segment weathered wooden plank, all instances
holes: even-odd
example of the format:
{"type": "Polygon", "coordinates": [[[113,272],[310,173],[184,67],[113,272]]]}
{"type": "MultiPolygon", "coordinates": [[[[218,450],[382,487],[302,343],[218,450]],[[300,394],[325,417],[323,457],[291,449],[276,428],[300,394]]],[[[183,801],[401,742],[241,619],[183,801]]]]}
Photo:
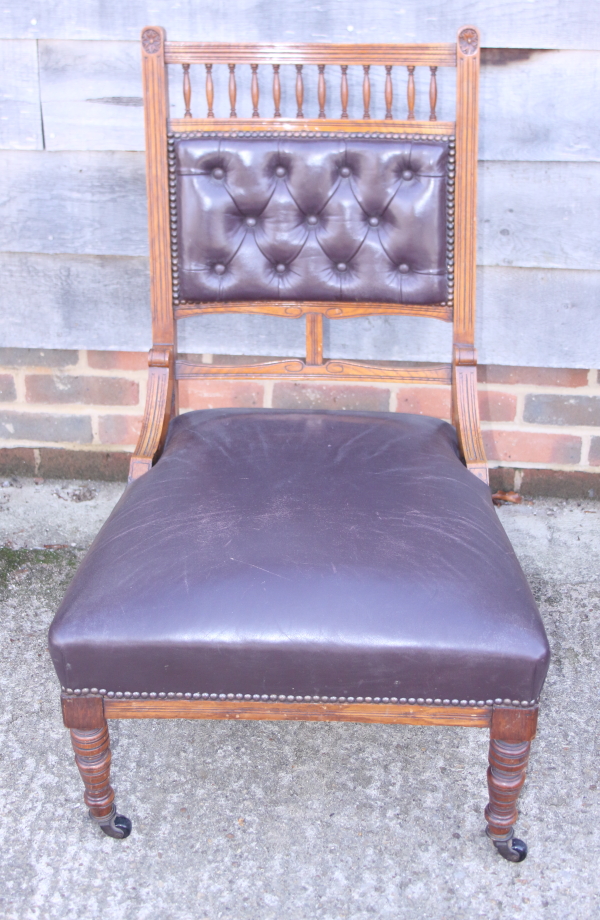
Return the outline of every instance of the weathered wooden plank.
{"type": "Polygon", "coordinates": [[[0,148],[37,150],[43,148],[43,143],[39,91],[38,64],[36,42],[32,40],[11,40],[0,42],[0,58],[2,75],[0,93],[0,148]]]}
{"type": "Polygon", "coordinates": [[[146,256],[148,247],[144,153],[87,151],[83,152],[30,152],[0,151],[0,251],[146,256]]]}
{"type": "MultiPolygon", "coordinates": [[[[596,111],[600,90],[600,56],[598,52],[574,51],[494,51],[490,49],[482,55],[480,106],[480,159],[550,161],[600,161],[600,123],[596,111]]],[[[595,5],[597,19],[600,23],[600,12],[595,5]]]]}
{"type": "MultiPolygon", "coordinates": [[[[0,251],[147,256],[147,228],[143,154],[126,152],[26,152],[0,151],[0,251]]],[[[483,265],[510,265],[522,267],[600,269],[600,249],[597,244],[597,222],[600,211],[600,164],[514,163],[489,162],[480,164],[479,227],[479,263],[483,265]]]]}
{"type": "Polygon", "coordinates": [[[3,345],[17,347],[27,347],[27,342],[36,341],[41,348],[58,348],[60,342],[78,342],[73,348],[94,347],[83,343],[98,342],[98,349],[116,349],[147,350],[150,346],[149,285],[147,260],[142,258],[107,256],[86,256],[0,253],[0,321],[3,345]]]}
{"type": "MultiPolygon", "coordinates": [[[[3,344],[9,347],[146,350],[150,343],[150,325],[147,262],[144,258],[0,253],[0,320],[3,344]],[[28,322],[23,323],[23,302],[27,302],[28,322]]],[[[560,367],[600,367],[600,338],[598,334],[598,303],[600,299],[600,271],[518,269],[510,267],[485,267],[479,270],[477,341],[480,360],[486,363],[560,367]]],[[[447,361],[450,354],[450,326],[431,319],[404,317],[368,317],[326,323],[325,356],[360,360],[447,361]]],[[[296,356],[304,353],[304,324],[300,321],[267,316],[198,316],[179,322],[181,352],[296,356]]]]}
{"type": "Polygon", "coordinates": [[[600,163],[514,163],[489,162],[479,164],[479,232],[478,263],[484,265],[578,269],[600,269],[600,249],[597,230],[600,211],[600,163]]]}
{"type": "Polygon", "coordinates": [[[144,139],[140,52],[138,42],[120,42],[66,41],[66,42],[39,42],[40,85],[46,149],[51,150],[144,150],[144,139]]]}
{"type": "Polygon", "coordinates": [[[239,41],[287,41],[428,42],[453,40],[458,26],[471,21],[481,29],[484,45],[496,47],[600,49],[600,20],[595,3],[584,0],[537,0],[531,3],[520,0],[457,0],[445,4],[435,0],[407,0],[400,4],[392,0],[379,0],[374,5],[358,0],[345,0],[344,4],[309,4],[302,0],[289,0],[283,4],[263,3],[258,0],[234,0],[225,8],[219,0],[205,0],[201,8],[191,3],[174,3],[170,0],[154,0],[150,12],[146,0],[89,0],[72,5],[56,0],[24,0],[19,4],[10,4],[3,17],[0,35],[11,38],[32,38],[113,40],[136,39],[142,25],[152,23],[165,26],[170,40],[239,41]]]}
{"type": "MultiPolygon", "coordinates": [[[[480,157],[487,160],[557,161],[600,161],[600,120],[595,117],[595,100],[600,97],[600,69],[598,52],[489,52],[484,53],[481,82],[480,157]]],[[[40,76],[47,149],[87,149],[142,150],[144,145],[141,102],[141,74],[138,42],[44,42],[40,42],[40,76]]],[[[439,93],[438,118],[454,118],[454,71],[443,67],[438,74],[439,93]]],[[[228,72],[225,66],[214,66],[215,112],[222,116],[229,116],[227,90],[228,72]]],[[[362,117],[362,68],[349,67],[350,117],[362,117]]],[[[250,117],[249,66],[238,66],[236,73],[238,85],[237,110],[240,117],[250,117]]],[[[192,110],[196,116],[206,115],[203,67],[192,65],[192,110]]],[[[416,115],[421,118],[428,118],[428,68],[416,68],[416,115]]],[[[294,67],[282,66],[282,112],[295,114],[294,67]]],[[[174,118],[183,115],[182,78],[181,67],[170,66],[171,111],[174,118]]],[[[383,67],[372,67],[372,117],[384,116],[383,67]]],[[[316,114],[316,67],[305,67],[305,112],[316,114]]],[[[394,113],[399,118],[404,112],[406,95],[405,74],[394,69],[394,113]]],[[[328,111],[339,116],[339,75],[335,68],[328,68],[328,111]]],[[[271,116],[270,76],[265,68],[259,70],[261,85],[261,110],[271,116]]]]}

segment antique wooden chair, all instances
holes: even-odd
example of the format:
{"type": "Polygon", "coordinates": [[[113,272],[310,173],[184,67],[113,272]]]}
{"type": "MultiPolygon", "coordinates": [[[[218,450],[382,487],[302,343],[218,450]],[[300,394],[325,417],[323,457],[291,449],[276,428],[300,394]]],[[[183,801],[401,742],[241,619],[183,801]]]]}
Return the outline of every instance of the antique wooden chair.
{"type": "Polygon", "coordinates": [[[141,718],[302,720],[472,726],[491,729],[487,834],[504,857],[516,863],[526,856],[526,845],[513,837],[517,797],[523,782],[549,658],[547,639],[533,598],[491,502],[478,416],[474,339],[476,194],[479,34],[473,26],[460,29],[456,45],[236,45],[166,42],[164,30],[154,26],[142,32],[147,154],[153,342],[143,429],[131,465],[130,484],[85,558],[50,629],[51,654],[62,685],[62,703],[91,815],[109,837],[127,837],[132,823],[114,810],[107,720],[141,718]],[[178,380],[224,376],[324,380],[384,380],[452,385],[452,425],[430,417],[389,413],[231,409],[178,413],[178,380]],[[228,367],[177,359],[176,320],[194,315],[244,312],[306,320],[306,358],[228,367]],[[405,367],[323,359],[323,320],[384,314],[420,315],[454,323],[452,364],[405,367]],[[456,67],[456,120],[437,121],[437,70],[456,67]],[[185,115],[169,118],[167,66],[182,65],[185,115]],[[216,65],[228,65],[231,117],[214,116],[216,65]],[[364,118],[350,120],[348,67],[362,66],[364,118]],[[202,65],[208,113],[203,119],[191,115],[191,65],[202,65]],[[415,67],[428,67],[430,120],[415,118],[415,67]],[[372,65],[384,67],[385,119],[370,119],[372,65]],[[252,118],[235,116],[240,64],[251,77],[252,118]],[[306,65],[317,65],[318,118],[304,117],[306,65]],[[259,70],[269,64],[275,116],[259,115],[259,70]],[[341,117],[326,116],[326,82],[332,71],[341,75],[341,117]],[[282,79],[288,71],[295,81],[297,114],[281,116],[282,79]],[[396,118],[393,91],[398,72],[407,74],[407,116],[396,118]]]}

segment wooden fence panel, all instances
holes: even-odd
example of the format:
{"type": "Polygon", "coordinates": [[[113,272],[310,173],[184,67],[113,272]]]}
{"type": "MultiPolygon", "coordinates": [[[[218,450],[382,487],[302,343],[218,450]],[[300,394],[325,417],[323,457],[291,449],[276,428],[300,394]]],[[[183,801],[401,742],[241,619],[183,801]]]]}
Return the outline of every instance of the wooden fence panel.
{"type": "Polygon", "coordinates": [[[0,91],[0,148],[37,150],[43,148],[42,128],[40,107],[37,51],[36,42],[29,40],[0,42],[0,58],[2,62],[2,85],[0,91]]]}
{"type": "MultiPolygon", "coordinates": [[[[0,175],[5,191],[0,201],[0,250],[30,252],[146,256],[148,251],[144,162],[143,153],[117,152],[30,152],[0,151],[0,175]]],[[[479,263],[485,265],[509,265],[522,267],[600,269],[600,249],[597,242],[597,227],[600,210],[600,163],[511,163],[489,162],[480,164],[479,222],[479,263]]]]}
{"type": "MultiPolygon", "coordinates": [[[[3,342],[4,346],[42,348],[80,348],[144,350],[150,346],[150,322],[147,260],[137,257],[53,255],[2,252],[0,256],[0,313],[4,318],[3,342]],[[27,322],[22,322],[26,304],[27,322]]],[[[478,274],[478,313],[477,340],[480,362],[497,364],[587,368],[600,366],[600,338],[598,334],[598,303],[600,299],[600,272],[483,267],[478,274]]],[[[448,360],[451,327],[438,321],[408,317],[374,317],[328,322],[325,340],[327,356],[343,358],[436,361],[448,360]]],[[[304,323],[272,316],[218,316],[192,318],[181,322],[180,350],[191,352],[284,355],[304,354],[304,323]]]]}
{"type": "Polygon", "coordinates": [[[344,4],[333,3],[311,4],[303,0],[288,0],[284,3],[233,2],[226,6],[219,0],[206,0],[202,3],[174,3],[170,0],[153,0],[150,13],[147,0],[81,0],[67,5],[63,0],[24,0],[20,3],[10,3],[3,13],[0,37],[15,38],[118,40],[135,40],[144,24],[164,25],[171,40],[186,40],[201,36],[204,41],[307,41],[420,42],[452,41],[459,26],[470,23],[480,27],[484,46],[495,47],[599,49],[600,45],[600,20],[594,0],[539,0],[535,2],[475,0],[455,0],[451,3],[442,3],[438,0],[380,0],[376,3],[367,3],[362,0],[345,0],[344,4]]]}

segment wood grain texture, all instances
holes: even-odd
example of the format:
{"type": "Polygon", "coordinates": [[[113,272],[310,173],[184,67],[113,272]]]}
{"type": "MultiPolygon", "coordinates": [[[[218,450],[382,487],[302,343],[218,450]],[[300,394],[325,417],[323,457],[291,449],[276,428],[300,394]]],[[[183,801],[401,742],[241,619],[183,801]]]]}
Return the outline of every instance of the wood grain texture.
{"type": "Polygon", "coordinates": [[[150,267],[150,290],[153,344],[169,345],[175,350],[175,332],[173,315],[171,270],[169,187],[168,181],[166,123],[168,115],[168,86],[163,55],[164,33],[161,29],[148,28],[142,31],[142,67],[146,146],[146,177],[148,208],[148,224],[150,267]],[[160,38],[157,50],[150,44],[146,50],[144,36],[155,34],[160,38]]]}
{"type": "Polygon", "coordinates": [[[296,703],[291,704],[272,702],[267,703],[239,701],[193,701],[179,700],[167,701],[105,699],[104,710],[107,719],[128,718],[163,718],[286,721],[326,721],[425,725],[454,725],[477,727],[488,727],[491,719],[491,709],[478,707],[426,706],[374,704],[296,703]]]}
{"type": "Polygon", "coordinates": [[[43,140],[39,92],[38,58],[36,42],[31,40],[13,40],[0,42],[0,58],[2,62],[2,90],[0,94],[0,148],[24,150],[35,150],[42,149],[44,145],[43,140]]]}
{"type": "Polygon", "coordinates": [[[300,302],[290,301],[276,302],[265,301],[261,302],[241,302],[202,304],[182,302],[175,309],[176,318],[207,315],[218,313],[249,313],[264,314],[289,318],[299,318],[309,313],[319,313],[329,319],[340,319],[373,315],[405,315],[436,318],[451,323],[453,311],[450,305],[435,304],[430,306],[385,304],[364,304],[329,302],[300,302]]]}
{"type": "Polygon", "coordinates": [[[361,65],[373,63],[430,66],[456,66],[456,53],[454,44],[445,43],[416,45],[412,44],[339,44],[323,43],[289,44],[278,42],[274,44],[248,43],[198,43],[190,41],[180,42],[167,41],[165,49],[165,59],[168,64],[199,63],[210,61],[215,63],[278,64],[308,64],[325,65],[330,64],[361,65]]]}
{"type": "Polygon", "coordinates": [[[299,132],[306,131],[367,133],[382,132],[389,134],[422,134],[440,136],[446,136],[454,134],[455,127],[453,122],[439,122],[435,123],[412,121],[396,121],[392,123],[388,121],[361,121],[327,118],[321,116],[322,120],[296,119],[292,118],[272,119],[257,118],[253,120],[238,119],[232,124],[230,120],[216,119],[209,122],[203,119],[182,119],[172,118],[169,122],[169,130],[178,133],[198,131],[211,131],[234,130],[238,132],[263,130],[277,132],[299,132]]]}
{"type": "MultiPolygon", "coordinates": [[[[441,4],[436,0],[409,0],[400,6],[392,0],[381,0],[376,4],[365,4],[363,0],[346,0],[343,16],[337,4],[314,7],[301,0],[293,0],[281,5],[235,4],[235,15],[225,15],[220,0],[204,0],[200,22],[195,5],[174,4],[168,0],[155,0],[152,5],[152,18],[166,26],[170,39],[184,40],[201,32],[205,41],[275,42],[284,37],[293,42],[310,42],[326,35],[331,42],[349,42],[348,22],[355,28],[351,36],[357,41],[382,42],[406,41],[435,42],[443,37],[452,42],[458,22],[477,22],[489,47],[528,48],[600,48],[600,26],[594,5],[584,0],[572,0],[567,4],[559,4],[552,0],[530,3],[519,0],[506,0],[501,4],[480,0],[456,0],[451,4],[441,4]]],[[[77,5],[77,16],[59,0],[47,0],[42,4],[33,0],[24,0],[19,4],[9,4],[2,18],[0,37],[111,40],[137,40],[141,22],[148,20],[148,4],[143,0],[131,0],[126,4],[117,0],[77,5]]]]}
{"type": "Polygon", "coordinates": [[[261,364],[231,365],[214,365],[197,364],[180,360],[176,362],[175,377],[179,380],[184,379],[217,378],[221,377],[240,378],[328,379],[349,380],[411,382],[429,384],[449,384],[451,380],[451,364],[410,368],[406,367],[400,368],[371,365],[362,365],[356,362],[329,360],[322,364],[305,362],[299,359],[291,359],[261,364]]]}

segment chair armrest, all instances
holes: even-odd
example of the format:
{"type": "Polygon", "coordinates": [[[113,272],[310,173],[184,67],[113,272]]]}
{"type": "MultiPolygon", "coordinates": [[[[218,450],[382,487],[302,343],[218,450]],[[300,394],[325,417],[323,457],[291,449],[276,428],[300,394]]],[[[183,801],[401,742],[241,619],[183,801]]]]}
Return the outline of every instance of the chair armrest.
{"type": "Polygon", "coordinates": [[[133,455],[130,462],[129,477],[130,482],[140,477],[149,470],[162,451],[172,411],[173,387],[173,347],[153,347],[149,353],[149,371],[145,409],[141,432],[133,455]]]}

